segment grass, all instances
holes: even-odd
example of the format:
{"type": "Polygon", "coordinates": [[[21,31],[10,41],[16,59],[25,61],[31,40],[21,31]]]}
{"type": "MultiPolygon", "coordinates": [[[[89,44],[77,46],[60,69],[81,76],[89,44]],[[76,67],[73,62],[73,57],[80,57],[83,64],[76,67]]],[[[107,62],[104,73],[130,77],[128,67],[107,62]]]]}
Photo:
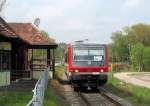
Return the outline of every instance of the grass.
{"type": "MultiPolygon", "coordinates": [[[[32,99],[33,94],[32,91],[10,91],[4,92],[0,91],[0,106],[26,106],[28,102],[32,99]]],[[[53,91],[53,90],[50,86],[50,84],[48,84],[48,87],[46,91],[45,90],[44,105],[42,106],[58,106],[60,101],[58,99],[56,95],[53,91]]],[[[56,74],[59,76],[61,76],[63,73],[65,69],[65,67],[63,66],[59,66],[57,67],[56,68],[56,74]]]]}
{"type": "Polygon", "coordinates": [[[121,97],[132,103],[135,106],[149,106],[150,104],[150,89],[138,86],[133,85],[123,82],[122,81],[118,79],[113,77],[110,75],[107,85],[107,89],[113,93],[119,96],[120,97],[121,97]]]}
{"type": "Polygon", "coordinates": [[[43,106],[69,106],[69,105],[66,101],[62,96],[62,95],[59,94],[59,92],[50,86],[52,82],[51,81],[48,85],[48,87],[45,93],[44,101],[43,106]]]}
{"type": "MultiPolygon", "coordinates": [[[[42,106],[57,106],[61,105],[59,106],[63,105],[61,106],[65,106],[67,104],[62,104],[60,105],[60,103],[61,103],[56,94],[56,90],[55,92],[54,89],[49,85],[51,85],[49,81],[48,87],[45,93],[44,101],[44,105],[42,106]]],[[[64,66],[56,66],[55,76],[61,78],[62,74],[63,75],[65,68],[64,66]]]]}
{"type": "Polygon", "coordinates": [[[50,84],[48,84],[48,87],[45,93],[44,101],[43,105],[44,103],[44,106],[58,106],[58,100],[56,96],[50,86],[50,84]]]}
{"type": "Polygon", "coordinates": [[[27,105],[27,104],[32,97],[32,92],[30,91],[8,91],[6,92],[0,92],[0,106],[23,106],[27,105]]]}

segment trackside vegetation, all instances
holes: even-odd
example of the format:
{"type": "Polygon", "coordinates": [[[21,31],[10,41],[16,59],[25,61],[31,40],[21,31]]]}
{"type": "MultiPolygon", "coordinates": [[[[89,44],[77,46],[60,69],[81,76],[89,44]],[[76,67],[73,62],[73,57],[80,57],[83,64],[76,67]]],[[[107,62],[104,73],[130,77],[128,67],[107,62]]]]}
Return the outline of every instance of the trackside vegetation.
{"type": "Polygon", "coordinates": [[[44,101],[43,106],[58,106],[59,101],[58,100],[56,96],[52,90],[52,87],[51,89],[50,84],[48,84],[48,87],[45,93],[44,101]]]}
{"type": "MultiPolygon", "coordinates": [[[[57,80],[53,79],[49,81],[48,87],[45,93],[44,102],[43,106],[61,106],[59,105],[64,106],[69,106],[69,105],[66,101],[66,99],[65,101],[63,97],[62,99],[62,95],[61,97],[59,93],[62,91],[57,90],[61,88],[56,89],[57,87],[56,88],[53,86],[58,85],[54,82],[57,80]]],[[[56,66],[56,71],[55,76],[61,78],[61,77],[64,73],[65,67],[63,66],[56,66]]]]}
{"type": "Polygon", "coordinates": [[[66,68],[64,67],[66,66],[60,65],[62,66],[57,66],[56,68],[56,72],[55,73],[57,77],[61,78],[62,77],[64,73],[66,68]]]}
{"type": "Polygon", "coordinates": [[[150,89],[142,87],[129,84],[122,81],[116,78],[112,77],[112,75],[110,75],[108,82],[106,86],[107,89],[114,94],[122,98],[123,98],[128,101],[132,104],[134,105],[132,106],[149,106],[150,102],[150,89]]]}

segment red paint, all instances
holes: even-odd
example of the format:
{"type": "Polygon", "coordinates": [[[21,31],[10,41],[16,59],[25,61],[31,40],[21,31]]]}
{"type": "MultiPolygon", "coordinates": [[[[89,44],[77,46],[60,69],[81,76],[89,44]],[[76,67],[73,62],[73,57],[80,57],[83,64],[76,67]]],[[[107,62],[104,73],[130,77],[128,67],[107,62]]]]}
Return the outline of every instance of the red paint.
{"type": "Polygon", "coordinates": [[[72,62],[73,60],[72,56],[73,58],[72,53],[73,55],[72,50],[73,52],[72,48],[73,49],[71,44],[68,44],[67,47],[67,70],[71,71],[69,72],[75,72],[73,71],[78,70],[80,72],[100,72],[101,68],[102,70],[103,68],[104,72],[108,72],[108,49],[105,45],[106,49],[105,47],[106,53],[105,51],[106,55],[106,64],[103,66],[74,66],[72,62]]]}

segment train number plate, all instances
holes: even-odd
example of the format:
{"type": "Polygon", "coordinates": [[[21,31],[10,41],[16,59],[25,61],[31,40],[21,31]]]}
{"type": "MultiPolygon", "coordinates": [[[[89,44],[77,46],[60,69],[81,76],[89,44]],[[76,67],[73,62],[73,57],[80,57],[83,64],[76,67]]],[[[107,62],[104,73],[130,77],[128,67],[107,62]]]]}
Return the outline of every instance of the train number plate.
{"type": "Polygon", "coordinates": [[[93,75],[98,75],[100,73],[98,72],[92,72],[93,75]]]}

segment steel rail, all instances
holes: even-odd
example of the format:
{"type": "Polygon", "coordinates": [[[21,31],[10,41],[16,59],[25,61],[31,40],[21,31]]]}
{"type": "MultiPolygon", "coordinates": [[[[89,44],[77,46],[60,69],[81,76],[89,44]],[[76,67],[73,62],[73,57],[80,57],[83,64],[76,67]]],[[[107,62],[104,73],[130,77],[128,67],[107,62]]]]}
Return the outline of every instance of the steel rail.
{"type": "Polygon", "coordinates": [[[78,94],[87,106],[92,106],[92,105],[86,97],[79,91],[78,90],[78,94]]]}
{"type": "Polygon", "coordinates": [[[102,95],[111,101],[118,106],[132,106],[132,104],[125,100],[113,94],[108,91],[103,87],[99,87],[98,89],[101,95],[102,95]]]}

